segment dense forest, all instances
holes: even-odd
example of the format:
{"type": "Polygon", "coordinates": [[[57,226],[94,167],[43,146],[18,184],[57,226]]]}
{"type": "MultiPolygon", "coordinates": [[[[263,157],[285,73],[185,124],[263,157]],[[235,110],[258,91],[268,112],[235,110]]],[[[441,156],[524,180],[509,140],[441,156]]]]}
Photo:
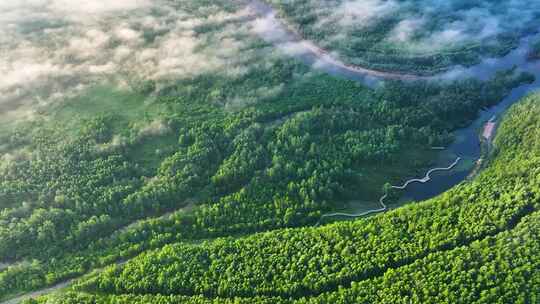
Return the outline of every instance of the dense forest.
{"type": "Polygon", "coordinates": [[[375,0],[366,2],[350,0],[324,1],[310,0],[262,0],[277,9],[281,18],[302,37],[315,43],[322,48],[334,54],[347,63],[367,68],[384,71],[431,75],[444,71],[459,64],[468,66],[480,62],[483,58],[502,56],[518,45],[521,37],[535,31],[538,26],[538,20],[529,15],[537,14],[538,6],[525,7],[525,4],[518,1],[504,3],[480,0],[468,1],[450,1],[446,3],[432,0],[412,1],[390,1],[375,0]],[[518,16],[513,14],[518,11],[528,12],[518,16]],[[515,21],[520,18],[520,22],[515,21]]]}
{"type": "Polygon", "coordinates": [[[510,88],[530,79],[510,71],[499,74],[490,82],[464,81],[440,85],[429,83],[390,83],[373,91],[352,82],[318,74],[298,78],[310,70],[295,61],[279,61],[268,70],[255,68],[241,81],[233,83],[211,75],[186,80],[163,90],[156,101],[164,110],[158,119],[148,114],[147,125],[153,128],[132,126],[121,113],[102,113],[82,118],[75,128],[72,123],[46,123],[35,131],[12,133],[6,140],[13,159],[4,161],[0,178],[0,197],[3,204],[0,222],[0,259],[13,265],[0,273],[1,296],[48,285],[81,273],[118,258],[105,258],[107,253],[119,256],[134,254],[146,247],[181,239],[197,239],[317,223],[322,212],[338,208],[351,198],[377,199],[386,180],[401,178],[428,164],[430,158],[408,161],[404,155],[448,142],[450,131],[474,118],[476,110],[499,101],[510,88]],[[257,105],[230,112],[214,100],[216,94],[229,95],[239,90],[284,82],[289,83],[280,94],[257,105]],[[186,216],[183,210],[171,217],[145,223],[141,231],[110,236],[112,232],[141,219],[192,206],[198,206],[186,216]],[[148,224],[159,231],[146,230],[148,224]]]}
{"type": "Polygon", "coordinates": [[[539,259],[540,242],[539,206],[540,156],[540,95],[533,95],[512,108],[506,116],[495,141],[496,152],[487,169],[471,182],[465,183],[434,199],[362,220],[336,223],[321,227],[279,230],[240,238],[226,238],[195,244],[177,243],[142,254],[124,265],[111,267],[78,282],[71,291],[50,297],[58,303],[211,303],[453,303],[536,303],[540,294],[539,259]]]}
{"type": "MultiPolygon", "coordinates": [[[[499,75],[490,82],[464,81],[448,85],[391,83],[372,92],[352,82],[318,75],[295,82],[274,100],[233,112],[224,112],[220,106],[204,101],[208,96],[205,86],[213,83],[212,90],[233,90],[225,80],[202,78],[188,81],[192,85],[187,93],[184,85],[175,86],[175,98],[169,92],[158,98],[169,109],[159,123],[166,131],[147,136],[134,128],[118,145],[112,133],[120,119],[104,114],[86,120],[74,136],[66,141],[60,125],[42,129],[30,138],[14,134],[10,139],[11,146],[30,144],[31,156],[4,163],[0,180],[0,196],[5,203],[0,222],[0,260],[15,263],[0,273],[0,294],[7,295],[16,291],[29,290],[54,283],[149,248],[180,240],[192,240],[317,223],[322,212],[339,208],[350,198],[377,199],[386,180],[401,178],[428,164],[430,158],[409,162],[403,155],[444,143],[451,139],[448,132],[474,118],[475,111],[502,98],[509,88],[529,79],[509,71],[499,75]],[[130,230],[110,235],[114,231],[143,218],[157,216],[179,209],[174,215],[144,222],[130,230]],[[325,102],[319,101],[325,94],[334,95],[325,102]],[[198,91],[193,91],[193,83],[198,84],[198,91]],[[194,103],[195,95],[203,100],[194,103]]],[[[282,80],[292,73],[306,71],[303,66],[291,62],[274,71],[282,80]]],[[[267,70],[245,78],[268,82],[267,70]]]]}
{"type": "MultiPolygon", "coordinates": [[[[434,147],[445,147],[455,140],[452,132],[473,122],[480,110],[498,103],[515,87],[534,81],[534,77],[515,68],[501,71],[485,81],[472,79],[429,81],[386,81],[372,87],[325,73],[279,51],[256,36],[244,24],[255,17],[243,14],[245,3],[223,0],[178,0],[165,10],[152,9],[148,16],[173,13],[164,20],[165,26],[191,27],[180,37],[199,40],[193,52],[224,59],[173,78],[149,79],[128,73],[81,87],[77,94],[66,94],[61,102],[44,103],[30,120],[18,121],[0,113],[0,301],[90,274],[56,301],[69,303],[104,302],[229,302],[264,303],[349,301],[347,297],[357,297],[366,303],[375,301],[376,291],[360,295],[357,287],[364,283],[382,290],[401,276],[424,275],[425,269],[449,259],[460,250],[466,250],[472,264],[504,258],[483,255],[482,249],[497,246],[505,253],[526,247],[504,248],[504,239],[534,232],[529,224],[536,215],[537,189],[531,184],[537,172],[522,169],[536,166],[535,137],[525,138],[525,123],[535,125],[536,104],[533,97],[509,116],[496,145],[500,151],[488,170],[477,179],[426,203],[413,205],[370,218],[318,227],[323,213],[356,209],[368,210],[391,185],[425,172],[440,154],[434,147]],[[223,53],[215,54],[217,40],[237,51],[235,61],[223,53]],[[511,130],[524,136],[507,137],[511,130]],[[531,114],[523,113],[522,107],[530,107],[531,114]]],[[[168,34],[159,25],[154,32],[139,24],[142,34],[135,42],[155,48],[168,34]]],[[[388,198],[389,207],[396,207],[400,192],[388,198]]],[[[114,48],[123,43],[111,39],[106,47],[114,48]]],[[[82,58],[68,58],[75,66],[82,58]]],[[[398,285],[413,293],[414,287],[398,285]]]]}

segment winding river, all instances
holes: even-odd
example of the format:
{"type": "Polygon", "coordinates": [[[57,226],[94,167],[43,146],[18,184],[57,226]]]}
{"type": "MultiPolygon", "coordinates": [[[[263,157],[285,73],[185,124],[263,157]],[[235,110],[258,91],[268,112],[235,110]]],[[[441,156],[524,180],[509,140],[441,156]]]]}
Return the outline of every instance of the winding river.
{"type": "MultiPolygon", "coordinates": [[[[447,167],[443,168],[434,168],[429,170],[424,177],[420,179],[416,178],[406,181],[403,185],[399,186],[392,185],[391,189],[403,190],[408,189],[409,186],[416,183],[423,184],[430,182],[432,178],[432,174],[437,172],[441,172],[450,171],[456,167],[462,159],[459,156],[454,162],[447,167]]],[[[320,219],[335,217],[355,218],[367,216],[369,215],[386,211],[388,207],[385,203],[386,198],[388,197],[389,193],[387,192],[379,199],[379,203],[381,208],[369,210],[364,212],[358,213],[342,213],[340,212],[323,214],[320,219]]]]}
{"type": "MultiPolygon", "coordinates": [[[[415,183],[407,184],[404,188],[403,201],[416,201],[428,199],[444,192],[467,178],[471,173],[481,155],[479,131],[484,123],[494,116],[498,117],[502,114],[514,103],[531,92],[540,88],[540,60],[528,61],[527,56],[532,42],[540,38],[540,34],[529,35],[521,39],[518,47],[510,52],[506,56],[498,58],[486,58],[480,63],[471,67],[457,66],[439,74],[431,76],[420,76],[416,75],[372,70],[357,66],[348,65],[314,43],[303,39],[284,21],[277,17],[277,13],[270,5],[260,0],[249,0],[247,6],[255,18],[253,25],[253,31],[261,38],[287,54],[296,58],[308,65],[332,75],[356,81],[370,87],[376,87],[386,80],[396,80],[409,81],[422,80],[439,82],[457,79],[473,78],[481,80],[487,80],[493,77],[498,71],[510,69],[515,66],[518,71],[528,72],[535,75],[536,79],[534,83],[522,85],[512,90],[508,96],[495,106],[480,112],[478,118],[468,127],[454,131],[456,140],[448,147],[440,152],[436,160],[436,167],[443,167],[460,157],[461,163],[450,171],[444,170],[435,172],[426,183],[415,183]]],[[[386,207],[365,212],[369,214],[386,210],[386,207]]],[[[358,214],[347,214],[347,216],[358,216],[358,214]]]]}
{"type": "MultiPolygon", "coordinates": [[[[535,83],[520,86],[512,90],[510,94],[497,105],[481,112],[476,120],[469,126],[454,132],[456,139],[448,148],[441,152],[436,162],[436,168],[429,171],[424,178],[409,180],[401,186],[392,186],[392,188],[404,190],[404,197],[413,200],[424,200],[435,196],[445,191],[466,179],[474,167],[474,162],[481,156],[480,143],[478,131],[487,120],[494,116],[500,116],[514,103],[524,96],[540,87],[540,61],[527,61],[527,54],[530,48],[531,41],[540,38],[538,34],[525,37],[521,41],[519,47],[503,57],[499,58],[486,59],[477,65],[470,67],[457,66],[446,72],[432,76],[422,76],[371,70],[360,67],[347,65],[312,42],[303,40],[283,22],[276,17],[276,13],[272,7],[259,0],[248,0],[247,7],[256,17],[253,23],[253,31],[262,38],[284,52],[317,69],[333,75],[357,81],[367,86],[373,87],[378,85],[385,80],[397,80],[410,81],[417,80],[440,81],[470,77],[482,80],[486,80],[492,77],[498,71],[511,68],[515,65],[521,71],[525,71],[535,75],[536,79],[535,83]]],[[[49,288],[27,294],[2,303],[16,304],[25,299],[49,293],[70,286],[71,280],[49,288]]],[[[336,213],[324,215],[323,217],[337,216],[354,217],[363,216],[386,210],[385,200],[388,195],[384,194],[380,200],[381,208],[372,210],[359,214],[336,213]]]]}
{"type": "Polygon", "coordinates": [[[501,117],[511,105],[530,93],[540,89],[540,61],[527,61],[527,56],[530,49],[530,42],[540,38],[539,34],[523,38],[520,46],[505,57],[498,59],[487,59],[482,64],[466,69],[462,69],[468,74],[484,80],[492,76],[498,71],[516,66],[518,70],[528,72],[534,75],[536,79],[533,83],[522,85],[512,90],[501,102],[494,106],[480,112],[478,118],[471,124],[465,128],[457,130],[453,133],[456,139],[446,150],[441,152],[437,160],[437,166],[446,164],[452,159],[458,156],[463,159],[462,166],[450,173],[437,174],[433,176],[429,184],[425,186],[415,184],[408,187],[404,195],[407,199],[418,200],[424,200],[435,196],[447,190],[466,179],[474,168],[476,162],[481,156],[481,151],[479,131],[485,123],[493,117],[501,117]]]}

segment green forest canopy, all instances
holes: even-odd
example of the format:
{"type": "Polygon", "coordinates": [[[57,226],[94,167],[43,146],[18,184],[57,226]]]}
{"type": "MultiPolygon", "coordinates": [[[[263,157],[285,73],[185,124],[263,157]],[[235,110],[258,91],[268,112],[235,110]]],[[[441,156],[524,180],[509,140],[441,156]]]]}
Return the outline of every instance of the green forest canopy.
{"type": "Polygon", "coordinates": [[[29,133],[14,133],[8,140],[8,150],[22,153],[18,159],[4,162],[0,179],[0,198],[4,207],[0,214],[0,260],[15,262],[14,266],[0,273],[0,295],[38,288],[79,274],[123,256],[134,254],[146,248],[181,239],[189,240],[313,224],[319,220],[321,213],[343,207],[349,199],[377,200],[386,181],[401,179],[430,163],[430,146],[449,142],[449,132],[473,119],[478,108],[498,102],[512,87],[530,79],[510,71],[501,73],[488,82],[464,81],[443,85],[422,82],[409,84],[394,82],[372,92],[353,82],[318,74],[309,74],[296,81],[298,73],[308,73],[306,67],[293,61],[280,61],[269,70],[254,69],[243,82],[230,83],[218,77],[207,75],[180,82],[154,101],[165,111],[147,121],[151,126],[156,120],[163,131],[148,135],[131,125],[121,113],[105,113],[81,119],[83,123],[68,131],[62,123],[41,126],[29,133]],[[279,95],[265,102],[236,111],[225,111],[211,100],[215,91],[225,91],[283,81],[288,84],[279,95]],[[174,218],[145,222],[157,231],[110,234],[134,221],[181,209],[174,218]],[[186,215],[182,208],[194,203],[199,206],[186,215]],[[418,151],[428,151],[419,159],[418,151]]]}
{"type": "Polygon", "coordinates": [[[464,1],[458,0],[407,0],[403,1],[383,0],[373,0],[367,1],[353,0],[320,1],[316,0],[261,0],[272,5],[283,19],[303,37],[332,52],[347,63],[377,70],[418,74],[435,74],[459,64],[468,66],[478,63],[482,58],[502,56],[518,45],[520,38],[533,32],[538,26],[537,14],[540,10],[539,5],[520,1],[501,2],[497,1],[475,0],[464,1]]]}
{"type": "MultiPolygon", "coordinates": [[[[245,73],[234,77],[218,73],[206,73],[181,79],[158,89],[152,81],[137,83],[128,91],[101,84],[46,112],[43,119],[21,126],[13,132],[0,131],[0,261],[8,263],[10,267],[0,269],[0,299],[45,287],[168,244],[184,243],[167,247],[172,248],[219,237],[241,236],[262,231],[315,224],[325,212],[346,208],[350,200],[375,201],[380,197],[383,185],[388,182],[397,182],[426,168],[435,156],[430,146],[446,144],[452,140],[451,131],[468,124],[481,108],[496,104],[514,87],[532,78],[512,70],[501,72],[486,82],[468,79],[450,82],[389,82],[372,90],[353,82],[320,73],[297,61],[275,53],[272,47],[250,36],[238,33],[245,42],[246,51],[255,55],[247,60],[245,73]]],[[[315,286],[294,281],[282,291],[276,287],[281,278],[269,278],[268,286],[257,283],[256,293],[283,296],[311,292],[315,286]]],[[[200,281],[188,281],[185,290],[209,294],[235,296],[246,291],[216,286],[207,276],[201,274],[200,281]]],[[[489,223],[462,237],[476,238],[502,228],[519,210],[508,210],[498,205],[493,208],[501,220],[489,223]]],[[[447,243],[434,242],[423,251],[418,248],[412,235],[410,251],[403,253],[402,259],[417,258],[447,243]]],[[[180,1],[178,5],[200,15],[209,1],[180,1]]],[[[334,275],[326,282],[314,282],[320,286],[333,286],[343,278],[338,275],[340,263],[325,270],[334,275]]],[[[209,35],[217,34],[223,24],[196,29],[209,35]]],[[[211,8],[216,11],[231,9],[229,1],[217,1],[211,8]]],[[[381,231],[381,238],[372,244],[394,238],[395,231],[381,231]]],[[[399,259],[380,253],[381,264],[399,259]]],[[[377,271],[377,265],[364,261],[365,271],[377,271]]],[[[450,213],[447,221],[450,226],[456,214],[450,213]]],[[[427,236],[420,226],[414,231],[427,236]]],[[[382,222],[380,229],[394,227],[382,222]]],[[[460,233],[456,232],[455,241],[460,240],[460,233]]]]}
{"type": "Polygon", "coordinates": [[[113,266],[78,283],[71,291],[49,297],[59,303],[189,303],[454,303],[536,303],[540,294],[540,240],[540,94],[527,98],[512,108],[505,117],[495,142],[496,154],[489,166],[476,180],[461,185],[434,199],[354,222],[342,222],[320,227],[280,230],[239,238],[227,238],[196,244],[173,244],[141,255],[122,266],[113,266]]]}

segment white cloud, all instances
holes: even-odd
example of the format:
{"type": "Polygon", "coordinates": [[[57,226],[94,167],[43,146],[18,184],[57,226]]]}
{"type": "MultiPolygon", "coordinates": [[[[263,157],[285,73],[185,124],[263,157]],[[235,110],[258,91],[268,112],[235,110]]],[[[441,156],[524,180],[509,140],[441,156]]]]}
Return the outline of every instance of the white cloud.
{"type": "MultiPolygon", "coordinates": [[[[435,52],[449,46],[492,39],[502,33],[515,33],[532,25],[538,27],[540,11],[540,1],[509,0],[505,1],[477,0],[359,0],[330,0],[326,1],[308,0],[304,4],[304,13],[317,18],[314,30],[331,34],[322,42],[327,46],[337,43],[346,43],[346,39],[356,39],[364,28],[371,26],[382,20],[390,20],[397,21],[393,27],[389,27],[386,36],[381,32],[383,38],[380,43],[385,46],[398,44],[399,50],[417,52],[435,52]]],[[[277,2],[284,2],[284,0],[273,0],[277,2]]]]}
{"type": "Polygon", "coordinates": [[[132,29],[128,27],[120,27],[115,30],[115,36],[123,42],[128,43],[133,43],[137,44],[142,43],[141,34],[141,33],[132,29]]]}
{"type": "MultiPolygon", "coordinates": [[[[233,13],[227,13],[214,6],[207,7],[197,16],[162,0],[106,0],[78,1],[76,6],[72,0],[20,0],[15,1],[0,1],[0,74],[0,103],[1,115],[14,112],[19,107],[27,109],[34,105],[48,103],[82,89],[96,82],[105,80],[126,83],[120,78],[128,74],[133,75],[139,79],[147,79],[167,81],[213,71],[225,71],[224,67],[232,66],[240,60],[238,54],[243,42],[236,40],[235,34],[245,29],[225,24],[212,34],[196,34],[195,27],[208,23],[217,23],[244,18],[247,12],[243,10],[233,13]]],[[[241,69],[233,69],[236,74],[241,69]]]]}
{"type": "Polygon", "coordinates": [[[424,24],[425,20],[423,19],[406,19],[399,22],[390,34],[389,38],[391,41],[402,42],[407,42],[412,39],[414,35],[418,34],[424,24]]]}
{"type": "Polygon", "coordinates": [[[392,0],[348,0],[342,2],[334,12],[333,17],[337,19],[341,26],[364,26],[370,24],[376,19],[382,18],[395,12],[400,6],[392,0]]]}

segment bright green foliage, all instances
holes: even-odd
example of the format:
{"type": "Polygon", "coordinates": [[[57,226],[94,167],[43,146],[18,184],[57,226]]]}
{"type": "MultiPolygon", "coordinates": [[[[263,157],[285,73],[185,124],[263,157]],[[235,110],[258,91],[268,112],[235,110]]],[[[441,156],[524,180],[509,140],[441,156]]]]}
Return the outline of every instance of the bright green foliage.
{"type": "Polygon", "coordinates": [[[132,254],[176,240],[205,238],[317,223],[321,213],[341,207],[348,199],[376,200],[384,183],[391,179],[398,179],[427,163],[428,159],[413,162],[400,156],[447,142],[449,131],[469,121],[478,109],[498,101],[513,87],[529,79],[514,76],[512,71],[499,74],[491,82],[466,81],[443,85],[420,83],[390,83],[374,91],[359,87],[356,83],[318,74],[308,75],[305,66],[289,61],[278,61],[275,67],[259,68],[247,76],[254,86],[290,79],[280,94],[257,105],[230,112],[215,104],[212,91],[233,91],[236,86],[247,86],[250,82],[230,83],[216,76],[206,76],[181,82],[176,86],[167,88],[155,102],[165,111],[156,117],[148,118],[147,124],[160,120],[167,132],[146,136],[141,127],[124,129],[117,141],[118,122],[113,113],[103,114],[85,120],[72,136],[65,137],[62,126],[43,127],[40,131],[12,137],[8,143],[11,151],[26,147],[21,157],[0,167],[0,198],[4,207],[0,214],[0,260],[38,260],[34,268],[13,268],[0,273],[0,280],[20,282],[0,290],[0,294],[29,289],[83,273],[92,268],[132,254]],[[110,236],[112,232],[135,221],[185,207],[192,201],[200,202],[193,214],[146,223],[137,231],[110,236]],[[25,276],[30,270],[36,279],[32,282],[12,279],[25,276]],[[275,75],[271,80],[261,75],[275,75]],[[152,151],[145,148],[155,144],[152,151]]]}
{"type": "Polygon", "coordinates": [[[495,158],[487,169],[473,182],[462,185],[441,196],[421,204],[408,206],[385,214],[354,222],[338,223],[322,227],[279,230],[237,239],[229,238],[194,245],[176,244],[143,254],[124,265],[112,267],[79,283],[74,292],[60,296],[59,302],[75,299],[82,301],[147,301],[151,303],[227,303],[249,297],[252,303],[397,303],[534,303],[538,301],[540,278],[537,270],[540,266],[540,188],[540,95],[534,95],[516,106],[507,114],[495,142],[497,149],[495,158]],[[95,296],[84,294],[97,292],[95,296]]]}
{"type": "MultiPolygon", "coordinates": [[[[398,167],[404,172],[413,171],[418,164],[396,156],[448,140],[447,132],[473,117],[469,112],[498,100],[512,87],[524,80],[505,73],[486,83],[472,81],[443,86],[420,83],[408,84],[392,83],[374,92],[359,87],[354,83],[319,75],[309,76],[299,83],[294,82],[271,102],[233,112],[225,112],[217,105],[192,102],[193,86],[177,85],[175,97],[162,96],[159,100],[169,111],[161,119],[169,132],[142,139],[138,130],[129,131],[124,144],[115,146],[110,124],[115,118],[107,115],[88,120],[73,139],[60,137],[61,128],[14,140],[12,146],[29,140],[32,156],[4,166],[0,182],[0,195],[7,204],[0,217],[0,252],[3,259],[23,260],[38,259],[36,268],[12,268],[0,274],[3,281],[28,282],[14,279],[32,271],[38,283],[9,285],[3,292],[33,288],[79,274],[99,265],[177,240],[205,238],[315,223],[323,212],[340,206],[337,202],[360,197],[376,200],[384,183],[390,178],[403,178],[393,169],[385,172],[387,167],[398,167]],[[202,202],[191,216],[180,212],[178,216],[146,222],[134,230],[109,237],[111,232],[136,220],[187,206],[190,201],[202,202]],[[144,166],[148,161],[140,156],[140,148],[148,141],[162,145],[151,162],[159,164],[155,170],[144,166]],[[307,88],[315,83],[326,95],[330,90],[336,97],[325,102],[318,102],[307,88]],[[488,95],[477,95],[474,91],[493,92],[488,95]],[[444,119],[458,117],[453,121],[444,119]]],[[[286,70],[305,71],[302,65],[288,64],[286,70]]],[[[210,84],[199,78],[199,90],[210,84]]]]}
{"type": "MultiPolygon", "coordinates": [[[[474,119],[479,109],[497,103],[514,87],[531,79],[514,71],[501,72],[488,82],[469,80],[444,83],[410,82],[391,82],[372,90],[350,81],[318,73],[296,61],[284,58],[263,42],[246,38],[245,50],[257,54],[246,63],[245,73],[235,76],[207,73],[181,79],[149,95],[157,84],[149,82],[132,83],[133,92],[116,91],[106,86],[99,86],[51,111],[45,119],[0,136],[0,260],[14,265],[0,271],[0,298],[60,282],[151,249],[177,242],[196,243],[205,239],[316,224],[322,213],[346,207],[348,200],[377,201],[384,183],[398,181],[425,168],[434,156],[429,146],[447,144],[451,139],[450,132],[474,119]]],[[[517,202],[513,210],[494,200],[492,207],[498,218],[476,228],[469,234],[435,241],[424,251],[415,248],[428,233],[421,228],[432,225],[428,219],[411,228],[410,250],[397,258],[380,253],[377,263],[385,264],[421,256],[442,246],[455,244],[463,238],[474,239],[500,230],[525,207],[517,202]]],[[[200,7],[212,5],[213,11],[228,10],[230,1],[177,1],[180,7],[197,15],[206,12],[200,7]]],[[[456,214],[460,209],[451,209],[440,226],[458,231],[451,223],[457,216],[470,225],[474,218],[456,214]]],[[[397,235],[388,229],[375,243],[356,249],[363,254],[397,235]]],[[[303,290],[314,290],[314,286],[297,284],[293,284],[275,293],[298,294],[303,290]]],[[[187,288],[219,295],[215,285],[202,286],[195,281],[187,288]]],[[[377,230],[397,225],[384,218],[371,219],[377,230]]],[[[363,276],[380,266],[371,262],[353,276],[363,276]]],[[[211,35],[222,23],[196,29],[211,35]]],[[[320,285],[333,286],[342,279],[336,275],[320,285]]],[[[235,294],[247,288],[240,285],[238,292],[223,288],[223,294],[235,294]]],[[[324,271],[340,273],[338,263],[324,271]]],[[[275,277],[269,286],[273,289],[280,278],[275,277]]],[[[338,257],[342,253],[332,250],[327,253],[338,257]]],[[[387,252],[399,246],[393,241],[387,252]]],[[[398,214],[415,213],[406,208],[398,214]]],[[[426,208],[428,214],[437,210],[426,208]]]]}
{"type": "Polygon", "coordinates": [[[389,270],[382,276],[368,280],[351,284],[350,288],[322,295],[316,298],[297,301],[298,303],[433,303],[537,303],[540,299],[540,276],[537,271],[540,266],[539,254],[540,250],[540,213],[536,212],[532,215],[528,216],[514,229],[453,250],[435,253],[404,267],[389,270]]]}
{"type": "MultiPolygon", "coordinates": [[[[73,291],[53,298],[54,303],[271,303],[310,302],[392,302],[401,297],[423,302],[436,301],[433,290],[439,290],[450,299],[490,300],[500,296],[505,301],[535,302],[530,293],[535,292],[536,243],[523,236],[538,234],[533,224],[538,206],[538,106],[532,99],[510,114],[496,143],[501,151],[489,169],[474,182],[459,187],[436,199],[364,220],[311,228],[325,212],[347,208],[349,200],[378,201],[383,186],[424,170],[436,156],[430,146],[446,145],[453,139],[450,132],[473,121],[479,109],[498,103],[512,88],[532,79],[513,70],[501,72],[487,82],[467,79],[453,82],[388,82],[374,89],[318,72],[297,61],[285,58],[270,46],[240,30],[236,34],[246,55],[239,73],[198,73],[165,83],[131,79],[127,91],[101,84],[46,111],[41,120],[26,124],[11,132],[0,132],[0,299],[46,287],[137,256],[125,265],[108,268],[81,281],[73,291]],[[448,278],[463,275],[464,280],[478,282],[458,295],[454,289],[463,281],[449,282],[448,278]],[[411,286],[399,279],[415,277],[424,277],[423,286],[411,286]],[[503,291],[489,284],[477,272],[484,269],[503,291]],[[530,280],[511,280],[507,265],[516,265],[516,275],[530,280]],[[508,237],[524,241],[508,246],[508,237]],[[490,254],[486,248],[502,254],[490,254]],[[499,276],[492,278],[493,268],[499,276]]],[[[491,50],[473,49],[454,57],[420,59],[419,71],[429,72],[456,62],[475,63],[477,55],[504,52],[515,44],[514,35],[501,37],[491,50]]],[[[239,3],[225,0],[177,0],[176,8],[201,18],[239,10],[239,3]]],[[[193,34],[204,40],[221,39],[219,29],[229,23],[246,21],[224,19],[195,27],[193,34]]],[[[387,54],[388,66],[409,71],[411,65],[387,54]]],[[[144,34],[145,42],[160,38],[144,34]]]]}

